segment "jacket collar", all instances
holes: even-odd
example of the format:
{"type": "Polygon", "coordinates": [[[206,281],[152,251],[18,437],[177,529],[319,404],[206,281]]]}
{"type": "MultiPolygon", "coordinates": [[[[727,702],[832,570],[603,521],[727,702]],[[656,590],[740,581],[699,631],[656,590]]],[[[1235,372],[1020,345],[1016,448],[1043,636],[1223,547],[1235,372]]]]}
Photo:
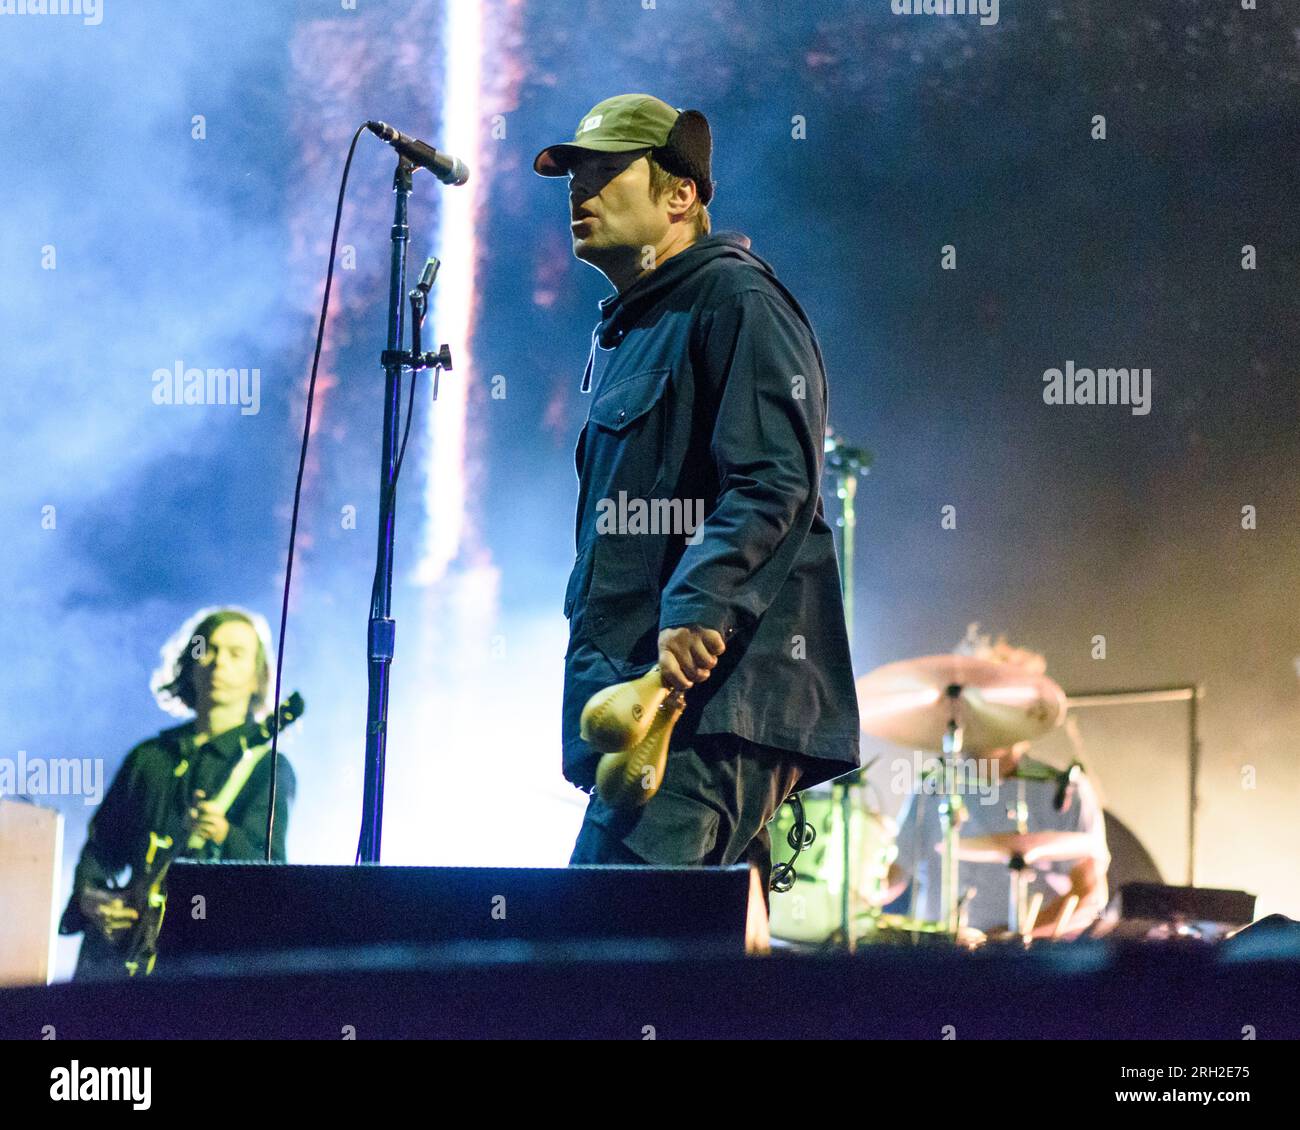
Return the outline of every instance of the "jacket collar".
{"type": "Polygon", "coordinates": [[[718,258],[736,258],[744,260],[759,268],[777,281],[770,264],[748,250],[748,238],[737,232],[721,232],[695,242],[640,279],[624,291],[612,293],[599,301],[600,320],[593,329],[590,348],[580,392],[590,393],[597,348],[611,350],[617,348],[626,333],[646,311],[698,270],[718,258]]]}

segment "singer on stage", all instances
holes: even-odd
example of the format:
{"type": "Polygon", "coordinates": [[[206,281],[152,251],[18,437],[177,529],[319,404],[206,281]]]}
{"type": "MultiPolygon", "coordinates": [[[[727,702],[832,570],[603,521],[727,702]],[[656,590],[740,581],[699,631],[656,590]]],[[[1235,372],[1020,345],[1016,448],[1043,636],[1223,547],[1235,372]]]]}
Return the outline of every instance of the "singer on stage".
{"type": "Polygon", "coordinates": [[[688,691],[686,711],[673,733],[662,787],[644,807],[615,812],[592,793],[572,856],[574,864],[725,865],[748,859],[766,879],[771,865],[767,823],[789,792],[847,772],[858,763],[858,714],[834,543],[819,494],[827,407],[826,377],[816,337],[802,308],[742,235],[710,235],[711,135],[703,113],[676,109],[645,93],[605,99],[581,119],[572,141],[542,149],[533,166],[543,176],[566,177],[574,256],[601,271],[617,291],[602,300],[581,390],[591,396],[589,416],[577,442],[576,558],[564,602],[570,628],[563,701],[563,764],[566,777],[582,789],[593,789],[596,754],[579,736],[579,716],[590,694],[661,665],[665,684],[688,691]],[[685,519],[703,514],[698,530],[685,519]]]}

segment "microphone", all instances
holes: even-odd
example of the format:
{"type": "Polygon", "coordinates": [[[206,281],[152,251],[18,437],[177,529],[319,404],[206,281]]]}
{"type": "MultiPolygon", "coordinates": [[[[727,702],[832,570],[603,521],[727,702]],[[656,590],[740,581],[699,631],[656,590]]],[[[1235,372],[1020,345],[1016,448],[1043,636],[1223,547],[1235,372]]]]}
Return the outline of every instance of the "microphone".
{"type": "Polygon", "coordinates": [[[440,153],[422,141],[404,134],[386,123],[378,121],[367,121],[366,128],[394,147],[400,154],[414,165],[428,170],[443,183],[453,186],[464,185],[469,178],[469,171],[462,161],[444,153],[440,153]]]}
{"type": "Polygon", "coordinates": [[[1075,790],[1075,784],[1082,772],[1082,765],[1077,761],[1073,761],[1065,772],[1058,776],[1053,804],[1056,812],[1065,812],[1069,810],[1075,790]]]}
{"type": "Polygon", "coordinates": [[[440,267],[440,260],[431,256],[427,260],[421,276],[417,284],[417,288],[423,295],[427,296],[435,280],[440,267]]]}

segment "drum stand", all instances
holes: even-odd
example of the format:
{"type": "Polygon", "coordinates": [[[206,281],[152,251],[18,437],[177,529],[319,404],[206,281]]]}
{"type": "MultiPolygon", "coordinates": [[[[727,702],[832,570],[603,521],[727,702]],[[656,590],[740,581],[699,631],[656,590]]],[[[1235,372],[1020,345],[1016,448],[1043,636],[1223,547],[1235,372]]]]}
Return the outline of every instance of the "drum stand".
{"type": "Polygon", "coordinates": [[[841,891],[841,929],[846,951],[852,954],[856,949],[856,938],[853,929],[850,901],[851,887],[851,869],[852,855],[850,846],[852,822],[852,810],[851,787],[860,775],[862,770],[857,770],[834,782],[832,789],[840,789],[840,816],[842,827],[842,865],[843,869],[841,891]]]}
{"type": "MultiPolygon", "coordinates": [[[[868,450],[848,445],[828,428],[824,441],[825,468],[836,474],[836,494],[841,503],[841,515],[837,523],[843,531],[838,547],[842,597],[844,606],[846,626],[851,640],[854,620],[854,594],[853,581],[856,526],[855,500],[859,474],[868,474],[874,456],[868,450]]],[[[840,808],[843,831],[841,910],[841,934],[847,953],[855,952],[856,942],[852,927],[850,866],[851,858],[850,836],[852,805],[850,791],[863,772],[859,769],[837,781],[831,788],[841,788],[840,808]]]]}
{"type": "Polygon", "coordinates": [[[959,861],[958,854],[960,825],[964,818],[964,804],[956,788],[956,761],[963,749],[963,729],[958,720],[958,705],[963,688],[955,683],[947,688],[952,714],[943,738],[944,768],[944,795],[938,808],[943,836],[941,864],[940,900],[944,930],[956,940],[960,925],[959,861]]]}
{"type": "MultiPolygon", "coordinates": [[[[1029,869],[1023,856],[1016,853],[1009,861],[1009,884],[1008,927],[1013,934],[1022,934],[1027,910],[1028,888],[1030,880],[1029,869]]],[[[1017,834],[1027,834],[1027,806],[1025,796],[1025,783],[1023,778],[1016,778],[1017,792],[1015,818],[1017,834]]]]}
{"type": "MultiPolygon", "coordinates": [[[[1009,878],[1008,926],[1011,933],[1019,937],[1026,948],[1032,943],[1032,932],[1036,926],[1043,896],[1037,893],[1031,902],[1029,895],[1029,886],[1032,879],[1031,868],[1022,854],[1014,854],[1008,862],[1009,878]]],[[[1027,834],[1027,808],[1025,790],[1025,777],[1016,775],[1017,795],[1014,819],[1018,836],[1027,834]]],[[[1054,779],[1056,774],[1048,774],[1044,779],[1054,779]]]]}

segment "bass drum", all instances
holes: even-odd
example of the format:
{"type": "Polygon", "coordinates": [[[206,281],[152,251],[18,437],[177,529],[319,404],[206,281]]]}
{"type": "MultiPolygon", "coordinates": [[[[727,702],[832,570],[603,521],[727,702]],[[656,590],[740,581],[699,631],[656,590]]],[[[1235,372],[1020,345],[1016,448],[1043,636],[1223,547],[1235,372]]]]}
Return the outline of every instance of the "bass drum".
{"type": "MultiPolygon", "coordinates": [[[[789,892],[770,892],[770,931],[774,938],[815,944],[830,941],[840,930],[842,918],[841,896],[844,858],[841,792],[825,787],[801,793],[806,820],[817,832],[815,841],[801,853],[795,863],[796,881],[789,892]]],[[[879,912],[890,863],[897,857],[897,822],[869,808],[862,802],[863,790],[855,787],[851,792],[850,837],[850,915],[856,919],[879,912]]],[[[791,805],[783,804],[769,826],[774,861],[788,860],[792,851],[788,840],[796,819],[791,805]]]]}

